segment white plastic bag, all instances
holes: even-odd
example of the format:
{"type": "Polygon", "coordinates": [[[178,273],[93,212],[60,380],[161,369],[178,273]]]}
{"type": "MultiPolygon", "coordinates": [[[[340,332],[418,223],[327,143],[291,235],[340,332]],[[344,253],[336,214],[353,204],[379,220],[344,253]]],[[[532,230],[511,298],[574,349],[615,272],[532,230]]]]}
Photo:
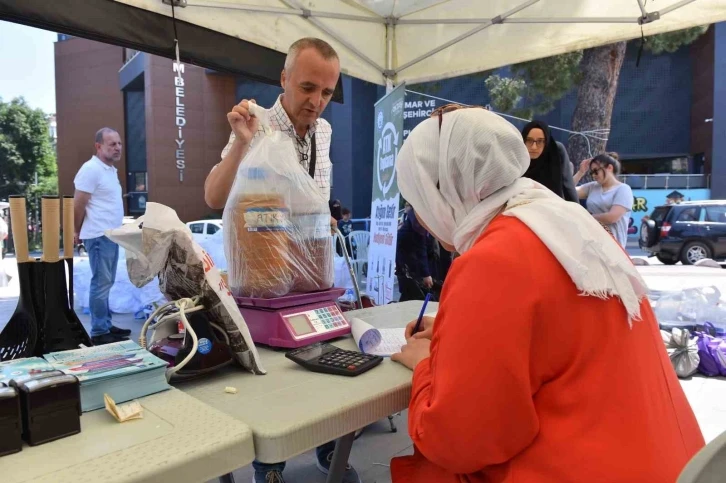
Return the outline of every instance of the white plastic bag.
{"type": "Polygon", "coordinates": [[[160,291],[170,300],[201,296],[200,302],[209,311],[212,318],[223,327],[229,338],[229,344],[241,365],[252,372],[259,374],[265,373],[245,322],[230,292],[210,256],[193,240],[190,230],[179,219],[174,210],[158,203],[147,202],[145,215],[138,220],[139,224],[129,224],[117,229],[105,231],[106,236],[126,249],[126,262],[129,278],[135,286],[141,287],[150,282],[158,275],[160,291]]]}
{"type": "Polygon", "coordinates": [[[671,332],[665,330],[661,330],[661,334],[667,350],[670,359],[678,377],[688,377],[697,371],[700,361],[700,357],[698,353],[697,338],[692,336],[688,330],[677,328],[673,328],[671,332]]]}
{"type": "Polygon", "coordinates": [[[301,165],[291,138],[283,132],[267,130],[254,144],[240,165],[224,211],[225,254],[228,265],[228,278],[231,291],[237,296],[261,298],[274,298],[293,292],[309,292],[328,289],[334,285],[333,252],[330,240],[330,216],[328,204],[314,181],[301,165]]]}
{"type": "Polygon", "coordinates": [[[200,242],[200,246],[209,254],[220,271],[227,271],[227,263],[224,251],[224,228],[200,242]]]}

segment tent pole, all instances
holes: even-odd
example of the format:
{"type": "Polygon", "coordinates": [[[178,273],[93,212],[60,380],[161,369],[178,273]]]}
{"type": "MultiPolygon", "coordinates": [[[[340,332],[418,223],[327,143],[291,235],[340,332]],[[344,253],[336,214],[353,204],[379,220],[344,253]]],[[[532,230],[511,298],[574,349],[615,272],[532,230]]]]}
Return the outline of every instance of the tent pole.
{"type": "Polygon", "coordinates": [[[662,16],[667,14],[675,10],[685,6],[695,1],[696,0],[683,0],[679,2],[663,9],[659,11],[660,16],[662,16]]]}
{"type": "Polygon", "coordinates": [[[504,19],[502,23],[515,24],[552,24],[556,23],[567,24],[578,24],[615,23],[638,23],[639,18],[627,17],[572,17],[570,18],[566,17],[550,18],[544,17],[542,18],[516,18],[504,19]]]}
{"type": "MultiPolygon", "coordinates": [[[[502,18],[502,23],[600,23],[632,23],[638,20],[632,17],[556,17],[552,18],[542,17],[520,17],[518,18],[502,18]]],[[[482,24],[489,19],[473,18],[466,19],[400,19],[397,23],[409,25],[434,25],[457,24],[482,24]]]]}
{"type": "Polygon", "coordinates": [[[637,0],[638,5],[641,11],[642,17],[644,19],[648,17],[648,13],[645,8],[645,6],[643,0],[637,0]]]}
{"type": "Polygon", "coordinates": [[[393,89],[393,78],[395,74],[392,67],[393,63],[393,39],[395,31],[395,19],[387,19],[386,24],[386,69],[383,73],[386,81],[386,93],[390,93],[393,89]]]}
{"type": "Polygon", "coordinates": [[[369,16],[353,15],[331,12],[305,10],[298,7],[285,8],[275,7],[269,7],[254,5],[244,5],[224,3],[215,3],[211,2],[197,3],[190,0],[187,3],[186,7],[211,8],[246,11],[260,13],[270,13],[288,15],[306,16],[307,15],[322,18],[332,18],[346,20],[352,20],[377,23],[383,23],[384,21],[381,17],[375,16],[367,17],[369,16]]]}
{"type": "Polygon", "coordinates": [[[517,13],[538,2],[540,0],[527,0],[526,2],[508,11],[501,15],[487,21],[483,24],[447,42],[424,54],[395,69],[395,74],[396,74],[415,64],[420,62],[441,51],[493,25],[501,23],[506,18],[517,13]]]}
{"type": "MultiPolygon", "coordinates": [[[[384,71],[383,67],[367,56],[358,49],[352,44],[344,39],[334,31],[324,24],[318,19],[313,16],[311,11],[305,10],[303,12],[303,17],[308,21],[340,43],[357,56],[380,72],[384,71]]],[[[299,4],[297,0],[280,0],[285,4],[294,8],[300,8],[299,4]]]]}

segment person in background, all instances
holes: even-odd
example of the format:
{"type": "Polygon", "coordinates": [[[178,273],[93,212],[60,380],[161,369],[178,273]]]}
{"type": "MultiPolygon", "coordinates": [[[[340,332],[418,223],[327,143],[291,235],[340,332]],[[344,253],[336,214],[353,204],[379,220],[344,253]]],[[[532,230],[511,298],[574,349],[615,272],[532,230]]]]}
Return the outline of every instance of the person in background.
{"type": "Polygon", "coordinates": [[[448,276],[435,319],[424,317],[422,330],[413,335],[414,321],[406,329],[407,344],[391,359],[413,370],[407,429],[413,442],[413,455],[392,459],[391,468],[392,483],[413,483],[648,482],[674,482],[690,458],[704,445],[703,436],[662,342],[658,324],[647,297],[647,287],[627,255],[580,205],[565,201],[523,176],[531,161],[517,129],[502,118],[483,109],[460,109],[435,119],[424,120],[407,137],[395,162],[401,194],[411,203],[422,226],[449,250],[461,253],[448,276]]]}
{"type": "Polygon", "coordinates": [[[431,289],[433,285],[428,259],[428,245],[427,240],[428,234],[424,227],[419,223],[415,212],[412,208],[406,215],[402,224],[398,230],[396,254],[396,275],[398,279],[401,296],[399,302],[414,300],[422,300],[425,296],[419,287],[419,282],[425,289],[431,289]]]}
{"type": "Polygon", "coordinates": [[[8,235],[8,226],[3,216],[0,213],[0,287],[6,287],[8,283],[8,277],[4,269],[4,265],[2,262],[4,258],[6,247],[8,235]]]}
{"type": "MultiPolygon", "coordinates": [[[[289,47],[281,77],[282,93],[267,113],[272,128],[289,136],[293,142],[301,165],[312,177],[325,199],[330,200],[330,182],[331,172],[330,147],[332,128],[328,122],[320,117],[332,98],[340,76],[340,61],[337,53],[331,45],[320,39],[308,37],[295,42],[289,47]]],[[[217,209],[224,208],[236,176],[238,168],[251,147],[264,133],[258,119],[249,113],[249,103],[254,101],[244,99],[226,115],[232,131],[227,145],[221,153],[222,160],[210,172],[205,182],[205,201],[210,208],[217,209]]],[[[253,479],[257,483],[284,483],[283,473],[286,462],[271,464],[254,461],[255,474],[253,479]]],[[[316,448],[317,468],[326,475],[329,471],[336,442],[331,441],[316,448]]],[[[355,469],[347,464],[342,483],[357,483],[361,480],[355,469]]],[[[337,220],[331,216],[331,229],[337,226],[337,220]]]]}
{"type": "Polygon", "coordinates": [[[4,216],[0,215],[0,259],[1,261],[4,257],[9,230],[8,229],[8,225],[4,218],[4,216]]]}
{"type": "MultiPolygon", "coordinates": [[[[346,247],[349,256],[355,258],[354,253],[353,247],[351,245],[351,241],[348,237],[353,230],[353,224],[351,220],[352,213],[350,209],[346,208],[342,208],[341,212],[342,216],[342,219],[338,221],[338,228],[341,233],[345,239],[346,243],[346,247]]],[[[338,253],[341,257],[343,255],[342,248],[338,245],[338,253]]]]}
{"type": "Polygon", "coordinates": [[[566,150],[562,144],[554,140],[548,125],[542,121],[535,120],[526,124],[522,132],[522,136],[530,157],[530,165],[523,177],[529,178],[545,186],[561,198],[567,201],[578,202],[577,194],[573,180],[573,167],[566,150]]]}
{"type": "Polygon", "coordinates": [[[329,201],[329,206],[332,218],[336,220],[336,227],[338,222],[342,219],[342,209],[340,200],[336,199],[329,201]]]}
{"type": "Polygon", "coordinates": [[[412,209],[411,205],[409,203],[405,201],[404,203],[404,207],[403,212],[399,220],[397,229],[400,229],[402,225],[406,220],[408,216],[412,209]]]}
{"type": "Polygon", "coordinates": [[[109,305],[109,295],[115,280],[119,254],[119,246],[104,235],[106,230],[118,228],[122,225],[124,213],[122,190],[115,165],[120,161],[122,152],[122,143],[118,132],[109,128],[102,128],[96,133],[95,140],[96,154],[80,168],[74,179],[75,190],[74,203],[75,241],[76,245],[82,240],[88,254],[92,275],[89,292],[89,306],[91,314],[91,341],[96,345],[111,343],[126,339],[132,331],[114,326],[109,305]]]}
{"type": "Polygon", "coordinates": [[[576,184],[589,171],[594,181],[577,187],[578,198],[586,200],[587,209],[615,238],[624,249],[627,244],[628,228],[634,200],[632,190],[629,185],[621,182],[617,179],[620,169],[620,162],[609,154],[601,154],[593,158],[581,162],[580,167],[573,180],[576,184]]]}

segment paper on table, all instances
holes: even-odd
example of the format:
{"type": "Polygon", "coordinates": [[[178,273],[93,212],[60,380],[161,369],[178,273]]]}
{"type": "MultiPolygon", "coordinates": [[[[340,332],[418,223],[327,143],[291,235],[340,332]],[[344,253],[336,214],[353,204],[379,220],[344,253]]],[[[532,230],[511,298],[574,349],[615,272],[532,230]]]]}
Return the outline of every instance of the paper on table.
{"type": "Polygon", "coordinates": [[[106,410],[120,423],[130,420],[143,418],[143,409],[138,401],[133,401],[129,403],[121,405],[117,405],[113,399],[108,394],[104,394],[104,401],[106,410]]]}
{"type": "Polygon", "coordinates": [[[378,329],[359,319],[353,318],[350,320],[351,326],[351,331],[356,344],[361,352],[369,354],[390,357],[392,354],[400,352],[402,346],[406,344],[405,333],[405,328],[378,329]]]}

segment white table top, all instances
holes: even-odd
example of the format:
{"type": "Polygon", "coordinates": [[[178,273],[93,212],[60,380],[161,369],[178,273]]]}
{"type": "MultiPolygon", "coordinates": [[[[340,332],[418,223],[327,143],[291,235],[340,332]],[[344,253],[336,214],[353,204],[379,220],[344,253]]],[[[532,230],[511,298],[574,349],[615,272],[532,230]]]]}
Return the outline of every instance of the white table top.
{"type": "MultiPolygon", "coordinates": [[[[410,396],[412,372],[404,367],[387,359],[377,367],[359,376],[349,377],[313,373],[285,358],[284,352],[258,347],[263,365],[269,373],[264,376],[255,376],[235,368],[226,369],[214,376],[177,385],[179,389],[207,404],[247,424],[253,433],[257,459],[263,462],[274,463],[283,461],[356,430],[408,407],[410,396]],[[225,385],[238,388],[238,394],[231,396],[222,392],[225,385]]],[[[349,318],[354,316],[380,328],[403,327],[420,314],[421,301],[401,303],[344,313],[349,318]]],[[[355,350],[355,345],[351,336],[331,342],[344,349],[355,350]]],[[[436,312],[438,304],[430,303],[427,312],[436,312]]]]}
{"type": "Polygon", "coordinates": [[[183,482],[196,483],[220,476],[252,462],[255,457],[251,431],[245,424],[215,410],[175,389],[138,399],[144,409],[144,418],[119,424],[103,409],[86,413],[81,418],[82,433],[34,447],[24,445],[22,452],[0,458],[0,479],[3,483],[38,482],[58,483],[167,482],[183,482]]]}

